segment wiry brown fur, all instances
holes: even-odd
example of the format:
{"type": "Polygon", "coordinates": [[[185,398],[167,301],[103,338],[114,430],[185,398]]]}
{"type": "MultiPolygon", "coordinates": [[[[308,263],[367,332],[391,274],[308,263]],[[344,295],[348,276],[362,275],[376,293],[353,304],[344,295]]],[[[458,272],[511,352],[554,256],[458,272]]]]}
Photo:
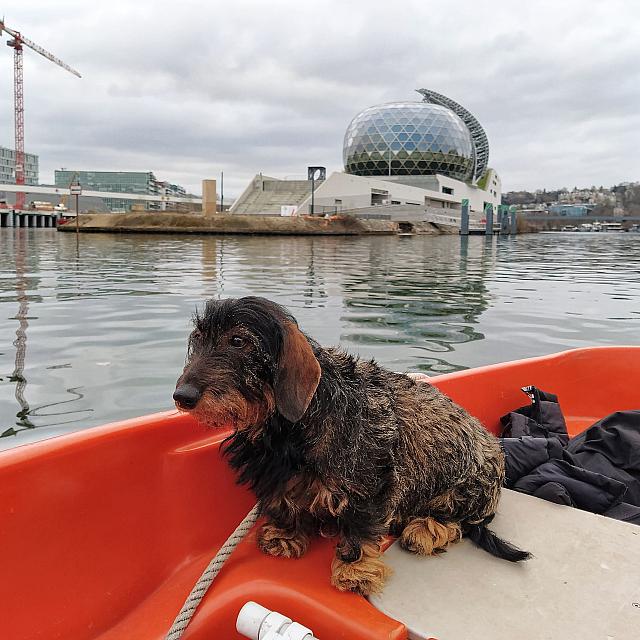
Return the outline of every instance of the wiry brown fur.
{"type": "Polygon", "coordinates": [[[389,532],[400,537],[404,548],[423,555],[442,550],[465,534],[494,554],[517,561],[526,556],[486,530],[484,523],[495,513],[504,476],[504,457],[498,442],[478,421],[434,387],[331,348],[322,348],[299,331],[295,322],[281,307],[259,297],[209,302],[191,337],[189,359],[176,389],[197,387],[201,398],[193,411],[202,421],[217,426],[226,418],[237,428],[225,446],[229,462],[239,472],[239,481],[251,485],[267,521],[258,535],[260,549],[275,556],[296,557],[304,553],[312,536],[339,534],[331,581],[337,588],[367,594],[380,589],[388,572],[380,556],[379,541],[389,532]]]}
{"type": "Polygon", "coordinates": [[[404,549],[420,555],[430,555],[438,551],[443,551],[448,547],[450,543],[456,542],[461,539],[462,535],[460,525],[456,523],[442,524],[435,519],[430,517],[416,518],[410,521],[404,528],[400,537],[400,544],[404,549]]]}
{"type": "Polygon", "coordinates": [[[309,535],[303,530],[286,530],[275,527],[273,524],[265,523],[260,529],[258,535],[258,544],[261,550],[270,555],[291,558],[299,558],[305,553],[308,547],[310,539],[309,535]]]}
{"type": "Polygon", "coordinates": [[[379,593],[382,589],[386,580],[391,573],[390,568],[382,561],[379,545],[374,543],[366,543],[361,545],[360,557],[356,561],[347,562],[338,557],[333,558],[331,569],[331,583],[338,589],[342,591],[354,591],[363,595],[368,595],[379,593]]]}

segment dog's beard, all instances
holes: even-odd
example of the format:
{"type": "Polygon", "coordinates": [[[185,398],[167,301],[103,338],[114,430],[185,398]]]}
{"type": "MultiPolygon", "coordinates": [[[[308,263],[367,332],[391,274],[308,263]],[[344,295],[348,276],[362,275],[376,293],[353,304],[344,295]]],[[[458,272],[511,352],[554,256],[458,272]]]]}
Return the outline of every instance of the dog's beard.
{"type": "Polygon", "coordinates": [[[232,428],[236,430],[249,430],[257,432],[250,437],[257,437],[262,425],[269,415],[273,413],[275,404],[272,393],[263,393],[261,399],[250,401],[238,391],[232,390],[219,395],[205,391],[198,404],[190,413],[201,423],[212,428],[232,428]]]}

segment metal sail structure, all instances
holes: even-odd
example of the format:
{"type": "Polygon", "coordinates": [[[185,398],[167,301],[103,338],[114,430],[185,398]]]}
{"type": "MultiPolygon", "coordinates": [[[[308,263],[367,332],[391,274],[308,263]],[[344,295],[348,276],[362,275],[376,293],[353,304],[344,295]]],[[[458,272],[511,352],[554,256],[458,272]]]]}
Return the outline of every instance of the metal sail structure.
{"type": "MultiPolygon", "coordinates": [[[[80,73],[46,50],[30,40],[22,36],[21,33],[6,26],[3,18],[0,22],[0,37],[4,31],[12,37],[6,44],[14,49],[14,105],[15,127],[15,176],[16,184],[21,185],[25,184],[25,177],[24,164],[25,160],[24,143],[24,102],[23,79],[23,47],[27,47],[76,76],[81,77],[80,73]]],[[[25,194],[19,192],[16,196],[16,209],[23,209],[25,204],[25,194]]]]}
{"type": "Polygon", "coordinates": [[[489,144],[487,136],[483,128],[475,117],[465,108],[453,100],[432,90],[424,89],[415,90],[423,96],[423,101],[446,107],[452,111],[463,120],[471,135],[475,150],[475,165],[473,175],[473,182],[476,183],[485,173],[488,165],[489,153],[489,144]]]}

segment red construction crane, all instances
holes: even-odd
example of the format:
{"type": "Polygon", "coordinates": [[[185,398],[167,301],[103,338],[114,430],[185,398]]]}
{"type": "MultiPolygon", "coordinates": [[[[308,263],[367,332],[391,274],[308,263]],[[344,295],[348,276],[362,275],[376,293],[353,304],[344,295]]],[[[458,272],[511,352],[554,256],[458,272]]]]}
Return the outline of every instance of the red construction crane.
{"type": "MultiPolygon", "coordinates": [[[[15,132],[15,176],[16,184],[21,185],[25,183],[24,164],[24,105],[23,82],[23,44],[76,76],[81,77],[78,72],[50,53],[36,44],[24,37],[18,32],[6,27],[3,18],[0,22],[0,36],[4,31],[14,38],[6,43],[14,49],[14,90],[15,132]]],[[[25,193],[16,193],[16,209],[24,209],[25,203],[25,193]]]]}

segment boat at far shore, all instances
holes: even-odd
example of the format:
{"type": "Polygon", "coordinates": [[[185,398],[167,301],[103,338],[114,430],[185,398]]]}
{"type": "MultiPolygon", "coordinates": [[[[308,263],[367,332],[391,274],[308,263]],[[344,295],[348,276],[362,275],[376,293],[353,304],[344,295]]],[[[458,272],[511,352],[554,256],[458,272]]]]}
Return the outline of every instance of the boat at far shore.
{"type": "Polygon", "coordinates": [[[561,227],[560,231],[567,232],[616,232],[635,231],[634,227],[638,227],[638,225],[634,225],[629,228],[625,228],[620,222],[596,221],[592,223],[583,223],[579,225],[568,224],[561,227]]]}

